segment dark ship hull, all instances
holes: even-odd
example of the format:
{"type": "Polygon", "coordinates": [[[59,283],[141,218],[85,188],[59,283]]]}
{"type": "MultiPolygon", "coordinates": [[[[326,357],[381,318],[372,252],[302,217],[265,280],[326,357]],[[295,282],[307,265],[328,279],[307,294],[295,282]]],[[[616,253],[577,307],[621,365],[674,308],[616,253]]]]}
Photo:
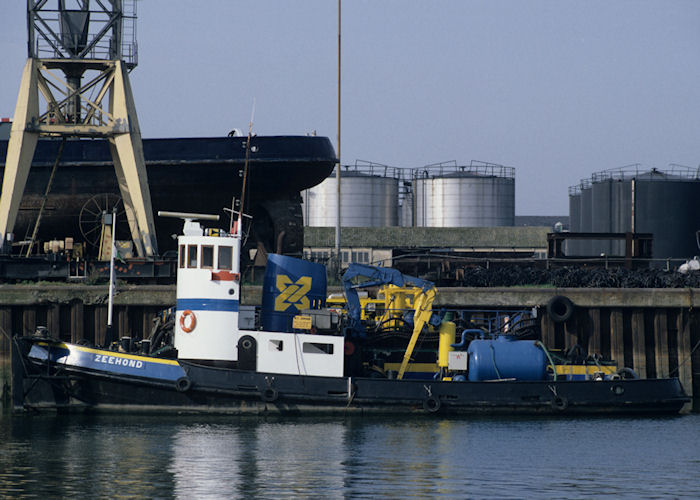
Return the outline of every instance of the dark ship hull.
{"type": "MultiPolygon", "coordinates": [[[[299,192],[320,182],[332,172],[336,159],[334,150],[328,138],[309,136],[257,136],[252,138],[249,163],[248,192],[245,211],[253,215],[254,225],[252,233],[253,247],[260,243],[269,251],[300,254],[303,246],[303,225],[299,192]]],[[[246,156],[246,137],[143,139],[143,146],[154,213],[160,210],[218,214],[222,217],[221,227],[226,228],[230,217],[223,209],[232,205],[231,193],[241,193],[242,172],[246,156]]],[[[38,239],[43,241],[71,237],[76,242],[94,243],[99,234],[98,205],[106,204],[120,196],[108,143],[104,140],[68,140],[64,148],[39,227],[38,239]]],[[[60,141],[45,139],[38,143],[14,231],[16,242],[31,235],[59,148],[60,141]]],[[[180,220],[155,217],[159,254],[176,248],[171,235],[180,231],[180,220]]],[[[0,175],[4,173],[8,141],[0,141],[0,175]]],[[[126,228],[117,237],[127,238],[126,228]]]]}
{"type": "Polygon", "coordinates": [[[677,378],[662,379],[574,380],[452,382],[435,380],[407,380],[355,377],[302,376],[215,367],[189,362],[123,353],[54,341],[14,337],[13,346],[13,405],[15,410],[106,411],[146,412],[161,411],[247,414],[352,413],[527,414],[572,415],[593,414],[677,414],[689,400],[677,378]]]}

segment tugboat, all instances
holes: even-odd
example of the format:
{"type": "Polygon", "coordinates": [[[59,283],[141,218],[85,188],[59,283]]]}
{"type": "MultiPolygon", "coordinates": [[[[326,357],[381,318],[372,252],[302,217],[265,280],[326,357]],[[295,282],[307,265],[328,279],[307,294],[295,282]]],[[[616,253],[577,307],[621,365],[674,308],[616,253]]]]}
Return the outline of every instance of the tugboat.
{"type": "Polygon", "coordinates": [[[241,255],[243,218],[239,215],[230,232],[202,228],[203,215],[178,214],[185,218],[183,234],[178,238],[177,304],[166,318],[174,325],[172,335],[164,329],[137,343],[127,339],[101,347],[61,342],[44,329],[31,337],[14,337],[12,355],[14,409],[155,411],[243,413],[396,413],[459,414],[482,413],[569,415],[627,413],[677,413],[690,401],[677,378],[657,379],[627,378],[631,370],[618,371],[603,363],[580,362],[585,370],[575,377],[564,374],[550,351],[538,340],[519,335],[514,323],[492,336],[480,329],[465,329],[458,339],[454,322],[431,311],[435,290],[431,283],[384,268],[352,266],[345,275],[345,299],[326,307],[326,275],[324,266],[281,255],[269,255],[261,308],[241,305],[241,255]],[[410,314],[386,316],[368,329],[370,307],[362,307],[358,288],[381,286],[392,300],[402,299],[410,314]],[[433,339],[415,350],[424,335],[433,339]],[[379,334],[383,343],[376,348],[379,334]],[[376,360],[385,352],[384,362],[376,360]]]}

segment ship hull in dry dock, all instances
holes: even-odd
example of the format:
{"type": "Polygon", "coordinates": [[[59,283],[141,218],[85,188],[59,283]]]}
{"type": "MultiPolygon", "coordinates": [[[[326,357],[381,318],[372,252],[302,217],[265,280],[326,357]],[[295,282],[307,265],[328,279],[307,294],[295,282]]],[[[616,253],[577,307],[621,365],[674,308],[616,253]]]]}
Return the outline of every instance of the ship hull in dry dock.
{"type": "Polygon", "coordinates": [[[470,382],[286,375],[210,366],[203,364],[122,353],[53,341],[16,338],[13,344],[13,396],[15,409],[56,409],[66,411],[120,411],[139,412],[164,411],[243,414],[248,413],[281,413],[285,414],[328,413],[544,414],[557,415],[598,414],[677,414],[689,400],[677,379],[655,379],[515,381],[511,380],[470,382]]]}
{"type": "MultiPolygon", "coordinates": [[[[245,210],[252,215],[255,222],[253,236],[270,251],[276,251],[279,244],[283,253],[300,254],[303,246],[303,227],[300,191],[319,183],[331,173],[336,161],[334,149],[328,138],[311,136],[254,136],[251,141],[248,195],[245,210]],[[278,237],[284,231],[284,238],[278,237]]],[[[241,193],[243,167],[246,160],[246,137],[143,139],[143,145],[153,210],[219,214],[223,225],[231,217],[223,209],[231,206],[231,193],[241,193]]],[[[65,146],[47,197],[37,238],[41,240],[71,237],[76,242],[85,241],[85,233],[95,229],[86,225],[84,208],[99,215],[108,206],[97,206],[109,195],[116,197],[120,196],[108,143],[104,140],[68,140],[65,146]]],[[[38,142],[14,231],[16,241],[30,234],[36,221],[61,141],[46,139],[38,142]]],[[[181,225],[178,220],[155,218],[159,250],[161,254],[176,247],[170,235],[180,231],[181,225]]],[[[3,174],[8,141],[0,141],[0,179],[3,174]]],[[[121,237],[129,237],[127,231],[121,237]]]]}

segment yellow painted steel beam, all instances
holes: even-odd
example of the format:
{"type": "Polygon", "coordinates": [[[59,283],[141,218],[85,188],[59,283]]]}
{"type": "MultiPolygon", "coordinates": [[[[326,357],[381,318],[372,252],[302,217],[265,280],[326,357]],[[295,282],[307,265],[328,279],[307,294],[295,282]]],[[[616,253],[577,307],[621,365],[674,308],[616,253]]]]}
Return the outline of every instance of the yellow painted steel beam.
{"type": "Polygon", "coordinates": [[[114,117],[116,123],[125,123],[128,128],[128,133],[112,135],[109,139],[110,146],[119,185],[129,221],[132,237],[140,256],[151,256],[157,254],[155,226],[140,131],[133,97],[125,65],[121,62],[116,66],[110,97],[110,111],[114,117]]]}
{"type": "Polygon", "coordinates": [[[32,127],[38,120],[39,108],[36,60],[29,58],[26,63],[23,72],[7,152],[4,175],[0,197],[0,248],[6,244],[6,235],[13,231],[15,223],[39,136],[37,132],[31,131],[32,127]]]}
{"type": "Polygon", "coordinates": [[[140,130],[133,95],[124,61],[102,61],[92,65],[80,65],[84,69],[99,69],[102,73],[77,90],[49,70],[51,68],[65,69],[76,61],[57,61],[29,58],[25,64],[9,142],[0,205],[0,247],[5,244],[5,235],[13,231],[39,135],[66,137],[108,137],[118,182],[125,207],[133,241],[140,257],[157,255],[155,227],[140,130]],[[66,123],[63,107],[73,97],[80,93],[82,102],[88,103],[85,119],[80,123],[66,123]],[[101,83],[104,83],[94,102],[81,93],[101,83]],[[39,90],[50,108],[41,116],[39,109],[39,90]],[[103,109],[101,103],[109,89],[109,110],[103,109]],[[57,86],[46,78],[43,71],[64,87],[57,86]],[[57,100],[52,93],[52,86],[62,95],[57,100]],[[50,121],[50,112],[55,112],[55,123],[50,121]]]}

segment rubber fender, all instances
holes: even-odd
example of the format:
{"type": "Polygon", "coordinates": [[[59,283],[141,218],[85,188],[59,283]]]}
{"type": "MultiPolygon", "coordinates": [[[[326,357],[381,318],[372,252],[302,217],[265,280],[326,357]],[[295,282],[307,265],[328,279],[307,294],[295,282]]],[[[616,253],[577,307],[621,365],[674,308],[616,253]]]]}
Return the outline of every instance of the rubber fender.
{"type": "Polygon", "coordinates": [[[266,387],[261,393],[261,399],[266,402],[273,402],[278,399],[279,394],[277,390],[275,388],[271,387],[266,387]]]}
{"type": "Polygon", "coordinates": [[[423,407],[426,412],[431,413],[435,413],[439,411],[441,407],[441,402],[438,398],[434,396],[430,396],[423,401],[423,407]]]}
{"type": "Polygon", "coordinates": [[[552,408],[556,410],[561,412],[565,411],[568,407],[568,400],[564,397],[557,396],[553,398],[551,402],[552,408]]]}
{"type": "Polygon", "coordinates": [[[549,316],[555,323],[562,323],[568,321],[573,314],[575,306],[569,298],[565,296],[558,295],[551,298],[547,304],[546,308],[549,316]]]}
{"type": "Polygon", "coordinates": [[[178,378],[175,384],[176,388],[178,392],[184,392],[188,391],[191,387],[191,380],[187,377],[182,377],[178,378]]]}
{"type": "Polygon", "coordinates": [[[635,371],[631,368],[627,367],[623,367],[617,371],[617,374],[623,379],[635,379],[639,378],[635,371]]]}

